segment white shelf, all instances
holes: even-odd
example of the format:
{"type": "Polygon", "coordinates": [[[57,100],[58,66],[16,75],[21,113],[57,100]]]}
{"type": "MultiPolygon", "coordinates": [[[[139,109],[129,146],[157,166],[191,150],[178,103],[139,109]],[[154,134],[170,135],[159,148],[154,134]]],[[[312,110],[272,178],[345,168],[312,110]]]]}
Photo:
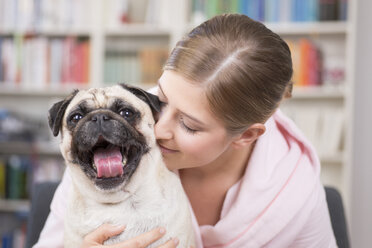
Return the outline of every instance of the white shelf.
{"type": "Polygon", "coordinates": [[[119,27],[113,28],[106,28],[105,31],[105,35],[108,36],[170,36],[172,32],[168,29],[159,27],[154,25],[146,24],[126,24],[128,25],[123,25],[119,27]]]}
{"type": "Polygon", "coordinates": [[[338,152],[340,153],[324,155],[320,155],[320,160],[322,165],[326,164],[330,164],[341,165],[345,162],[345,154],[342,152],[338,152]]]}
{"type": "Polygon", "coordinates": [[[29,211],[30,207],[30,201],[28,200],[18,200],[4,199],[0,199],[0,211],[3,212],[25,212],[29,211]]]}
{"type": "Polygon", "coordinates": [[[277,23],[265,23],[266,26],[274,32],[280,35],[307,35],[328,34],[326,35],[335,34],[346,34],[348,30],[348,26],[347,22],[337,21],[329,21],[325,22],[299,22],[277,23]]]}
{"type": "Polygon", "coordinates": [[[67,83],[63,85],[57,86],[48,86],[36,88],[25,87],[21,85],[13,86],[12,83],[0,83],[0,96],[20,96],[43,97],[64,97],[68,95],[75,89],[80,89],[89,88],[90,86],[89,84],[67,83]]]}
{"type": "Polygon", "coordinates": [[[17,142],[0,142],[0,148],[1,154],[19,154],[28,155],[35,154],[45,156],[61,156],[61,154],[58,146],[54,143],[47,142],[41,143],[37,143],[17,142]]]}
{"type": "Polygon", "coordinates": [[[325,86],[305,87],[301,87],[295,86],[293,89],[292,95],[292,99],[342,99],[346,96],[345,95],[344,87],[340,86],[338,87],[334,86],[330,87],[325,86]]]}
{"type": "MultiPolygon", "coordinates": [[[[53,87],[35,88],[26,88],[21,86],[13,87],[14,86],[9,87],[1,86],[1,85],[5,83],[0,83],[0,92],[0,96],[18,96],[23,97],[21,96],[28,97],[65,97],[69,95],[74,89],[86,89],[94,86],[87,84],[80,84],[68,83],[64,85],[53,87]]],[[[140,83],[133,86],[142,88],[146,90],[156,86],[156,84],[150,84],[140,83]]],[[[115,85],[110,83],[104,83],[98,87],[103,87],[113,85],[115,85]]]]}
{"type": "Polygon", "coordinates": [[[22,35],[33,35],[52,36],[50,37],[57,36],[79,36],[83,37],[92,35],[91,31],[87,29],[77,29],[71,28],[73,29],[52,29],[32,30],[27,31],[23,30],[18,31],[16,30],[0,30],[0,36],[12,36],[17,34],[22,35]]]}

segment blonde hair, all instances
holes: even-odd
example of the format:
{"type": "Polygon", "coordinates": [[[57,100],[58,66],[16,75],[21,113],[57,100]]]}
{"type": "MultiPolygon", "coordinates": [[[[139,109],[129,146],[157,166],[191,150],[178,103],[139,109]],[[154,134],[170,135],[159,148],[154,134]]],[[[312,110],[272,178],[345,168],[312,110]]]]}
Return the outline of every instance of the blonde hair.
{"type": "Polygon", "coordinates": [[[232,133],[238,133],[243,131],[250,125],[254,123],[264,123],[275,111],[283,97],[290,96],[292,84],[290,82],[293,73],[291,55],[288,45],[277,35],[260,23],[253,20],[246,16],[238,14],[227,14],[217,16],[205,22],[193,29],[190,33],[177,43],[163,69],[175,71],[191,81],[199,84],[204,88],[212,113],[225,124],[226,129],[232,133]]]}

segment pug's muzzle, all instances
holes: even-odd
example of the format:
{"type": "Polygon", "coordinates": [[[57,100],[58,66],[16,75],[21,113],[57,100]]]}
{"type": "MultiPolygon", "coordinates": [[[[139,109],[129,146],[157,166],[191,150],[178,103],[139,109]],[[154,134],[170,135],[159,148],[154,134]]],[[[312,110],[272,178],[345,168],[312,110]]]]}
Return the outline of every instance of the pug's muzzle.
{"type": "Polygon", "coordinates": [[[131,121],[135,121],[135,113],[128,111],[121,116],[109,110],[101,110],[100,109],[91,112],[82,118],[77,114],[73,113],[68,119],[68,128],[72,130],[72,137],[71,150],[74,164],[78,164],[88,177],[95,182],[97,186],[103,189],[109,189],[121,184],[126,180],[128,180],[135,171],[143,154],[148,151],[146,144],[145,138],[133,128],[131,121]]]}

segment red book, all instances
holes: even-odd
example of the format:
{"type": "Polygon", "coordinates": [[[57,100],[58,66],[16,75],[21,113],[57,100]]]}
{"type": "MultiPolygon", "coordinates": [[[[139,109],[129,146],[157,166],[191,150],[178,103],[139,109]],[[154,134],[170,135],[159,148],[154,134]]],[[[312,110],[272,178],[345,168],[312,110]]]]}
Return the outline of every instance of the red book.
{"type": "Polygon", "coordinates": [[[90,43],[89,41],[85,41],[82,46],[83,50],[83,80],[82,82],[86,84],[90,83],[89,82],[90,66],[90,43]]]}
{"type": "Polygon", "coordinates": [[[72,44],[73,42],[71,37],[67,37],[63,42],[63,47],[62,66],[62,72],[61,83],[64,84],[65,84],[71,81],[71,70],[70,72],[71,64],[70,66],[71,62],[72,51],[71,53],[72,48],[72,44]]]}

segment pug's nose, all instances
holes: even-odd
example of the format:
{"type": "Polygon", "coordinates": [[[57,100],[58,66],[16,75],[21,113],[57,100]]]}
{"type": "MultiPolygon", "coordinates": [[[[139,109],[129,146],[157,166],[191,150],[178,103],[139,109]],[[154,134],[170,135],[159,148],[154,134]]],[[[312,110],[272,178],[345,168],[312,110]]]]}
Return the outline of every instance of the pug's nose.
{"type": "Polygon", "coordinates": [[[106,121],[110,120],[110,118],[105,114],[97,114],[92,117],[92,121],[97,122],[97,124],[101,124],[105,122],[106,121]]]}

